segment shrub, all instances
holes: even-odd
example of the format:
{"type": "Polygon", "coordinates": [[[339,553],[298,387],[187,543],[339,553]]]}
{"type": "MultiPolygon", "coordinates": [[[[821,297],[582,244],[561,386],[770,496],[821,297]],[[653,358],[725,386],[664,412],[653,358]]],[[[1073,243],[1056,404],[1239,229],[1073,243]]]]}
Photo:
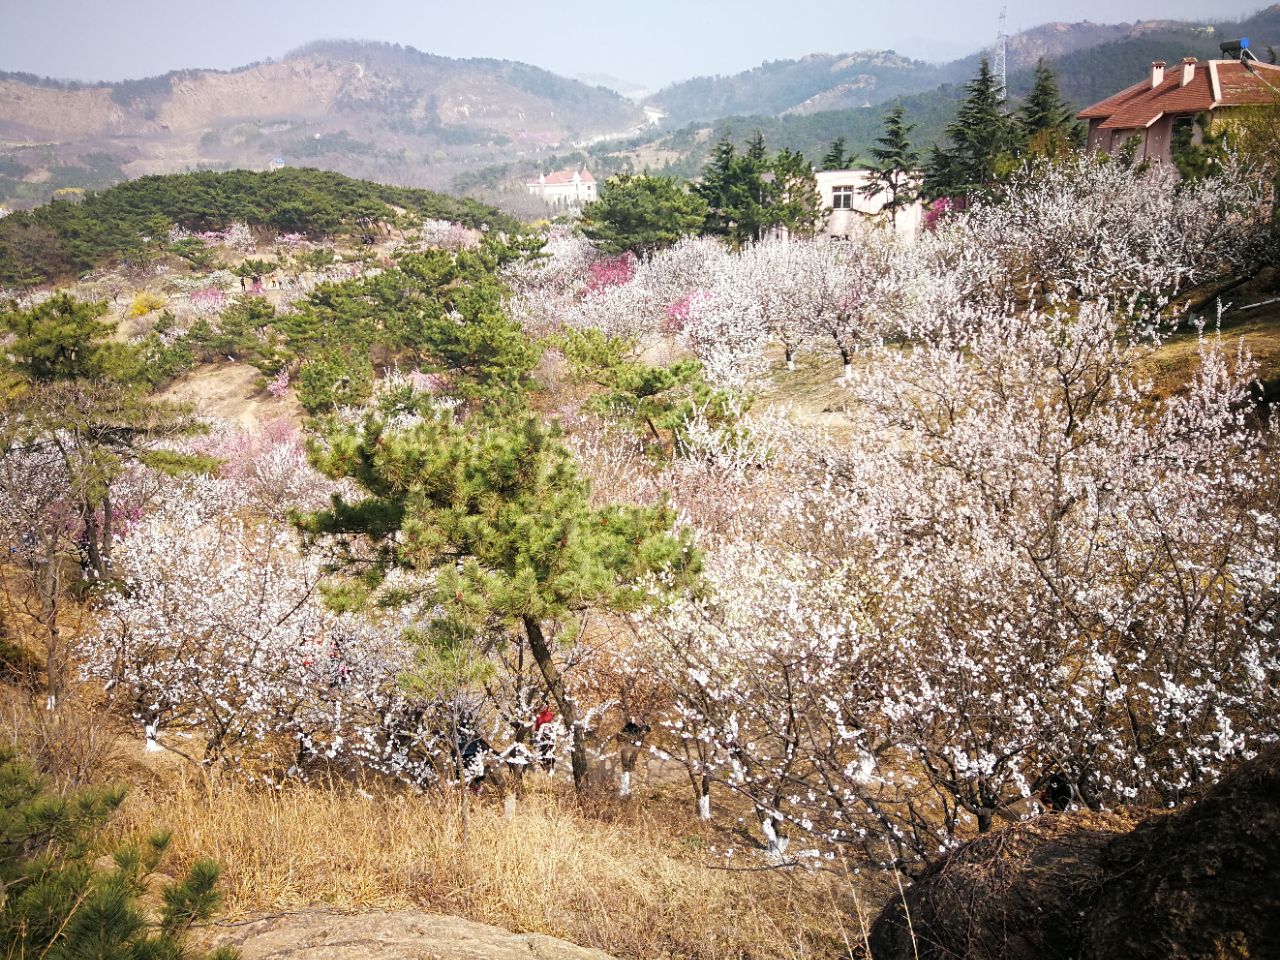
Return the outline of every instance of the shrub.
{"type": "MultiPolygon", "coordinates": [[[[103,825],[124,799],[122,790],[86,788],[61,796],[50,791],[27,766],[6,751],[0,751],[0,949],[6,957],[39,957],[57,960],[86,957],[111,958],[192,958],[199,956],[186,947],[186,937],[192,926],[209,918],[218,904],[219,865],[209,859],[196,860],[185,877],[164,891],[158,917],[149,917],[140,900],[171,841],[168,832],[153,834],[143,847],[123,846],[112,852],[112,867],[99,867],[94,859],[103,825]]],[[[215,952],[209,960],[232,960],[239,954],[226,949],[215,952]]]]}
{"type": "Polygon", "coordinates": [[[128,318],[138,318],[146,315],[165,306],[164,298],[154,293],[147,291],[141,291],[133,297],[127,312],[128,318]]]}

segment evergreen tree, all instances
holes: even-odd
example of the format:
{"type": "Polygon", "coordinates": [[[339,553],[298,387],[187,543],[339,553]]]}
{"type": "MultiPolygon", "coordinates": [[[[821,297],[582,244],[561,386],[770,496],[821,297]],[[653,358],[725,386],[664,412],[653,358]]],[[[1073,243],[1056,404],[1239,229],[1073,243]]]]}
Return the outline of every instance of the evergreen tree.
{"type": "Polygon", "coordinates": [[[870,151],[873,159],[867,184],[862,188],[862,195],[870,199],[882,195],[887,197],[882,208],[888,211],[895,226],[897,213],[915,202],[919,196],[917,182],[919,155],[911,146],[908,137],[915,125],[905,125],[903,121],[905,108],[898,104],[885,115],[883,132],[870,151]]]}
{"type": "Polygon", "coordinates": [[[300,398],[311,413],[366,400],[372,387],[374,359],[381,365],[401,364],[442,374],[448,379],[450,392],[475,401],[505,402],[522,399],[540,351],[505,311],[507,289],[497,274],[499,266],[527,255],[522,242],[485,241],[479,250],[456,252],[433,250],[401,256],[396,267],[371,277],[322,286],[281,321],[288,341],[286,356],[302,360],[306,391],[300,398]]]}
{"type": "Polygon", "coordinates": [[[741,203],[738,181],[740,159],[731,140],[725,139],[717,143],[703,169],[700,182],[695,185],[694,192],[708,204],[708,211],[704,224],[704,231],[709,234],[730,237],[735,225],[735,218],[741,203]]]}
{"type": "Polygon", "coordinates": [[[955,175],[952,170],[952,156],[935,143],[930,149],[924,167],[923,184],[921,195],[929,199],[935,199],[948,195],[946,185],[953,182],[955,175]]]}
{"type": "Polygon", "coordinates": [[[674,244],[682,237],[700,232],[707,215],[707,203],[702,197],[690,194],[668,177],[621,175],[607,180],[600,199],[585,206],[582,212],[582,229],[584,234],[605,252],[616,254],[628,251],[644,256],[674,244]]]}
{"type": "Polygon", "coordinates": [[[1017,126],[1005,112],[998,80],[992,72],[987,58],[982,58],[976,76],[966,85],[967,95],[959,106],[954,120],[946,129],[948,146],[939,152],[945,156],[945,162],[936,155],[931,155],[924,187],[924,194],[930,198],[949,197],[968,199],[989,192],[997,179],[1001,162],[1017,145],[1017,126]]]}
{"type": "Polygon", "coordinates": [[[77,300],[64,291],[29,309],[0,311],[0,329],[8,332],[13,338],[6,348],[9,363],[14,372],[30,382],[48,382],[82,378],[128,380],[138,373],[127,346],[111,340],[117,324],[101,319],[107,312],[107,303],[77,300]]]}
{"type": "MultiPolygon", "coordinates": [[[[195,860],[186,876],[164,890],[159,917],[150,920],[140,900],[170,843],[168,833],[154,834],[144,846],[117,848],[111,868],[97,867],[95,843],[102,837],[106,820],[119,807],[124,795],[120,790],[84,789],[59,797],[10,753],[0,750],[0,956],[63,960],[182,960],[199,956],[185,943],[192,926],[208,920],[217,907],[219,867],[212,860],[195,860]]],[[[211,955],[209,960],[236,960],[237,952],[224,948],[211,955]]]]}
{"type": "Polygon", "coordinates": [[[728,139],[718,143],[703,171],[702,181],[695,188],[695,192],[708,203],[705,233],[723,236],[738,245],[761,238],[768,226],[767,191],[765,176],[767,169],[767,153],[762,134],[757,131],[749,141],[747,149],[740,154],[728,139]]]}
{"type": "Polygon", "coordinates": [[[762,133],[756,131],[749,140],[745,152],[739,153],[727,139],[718,143],[703,171],[702,179],[694,191],[708,203],[708,212],[704,232],[725,237],[737,245],[759,240],[772,228],[779,227],[801,235],[811,235],[822,221],[823,213],[812,167],[800,153],[785,149],[770,159],[762,133]]]}
{"type": "Polygon", "coordinates": [[[116,493],[121,479],[136,466],[168,473],[208,470],[215,464],[210,459],[176,452],[165,442],[200,431],[203,427],[185,409],[150,400],[139,385],[140,352],[111,338],[115,325],[101,321],[106,304],[85,304],[61,294],[33,308],[0,313],[0,331],[12,335],[8,354],[0,363],[6,396],[0,406],[0,484],[5,484],[11,510],[2,519],[12,542],[20,542],[26,562],[15,565],[11,573],[24,581],[24,616],[38,626],[42,638],[47,705],[56,708],[69,666],[69,648],[74,635],[68,633],[65,612],[70,595],[80,581],[100,582],[110,577],[113,548],[120,524],[116,493]]]}
{"type": "Polygon", "coordinates": [[[1170,144],[1171,157],[1180,175],[1185,182],[1194,182],[1218,172],[1227,155],[1226,145],[1222,133],[1213,129],[1208,114],[1201,114],[1195,117],[1179,117],[1174,120],[1170,144]]]}
{"type": "Polygon", "coordinates": [[[1058,156],[1082,144],[1082,128],[1075,120],[1073,112],[1060,95],[1056,75],[1041,57],[1037,62],[1032,88],[1019,107],[1015,118],[1019,128],[1021,139],[1030,153],[1040,156],[1058,156]]]}
{"type": "Polygon", "coordinates": [[[842,136],[833,141],[821,161],[821,169],[827,171],[844,169],[851,158],[846,153],[847,139],[842,136]]]}
{"type": "Polygon", "coordinates": [[[769,170],[773,177],[766,184],[764,227],[781,227],[791,234],[801,236],[813,236],[825,218],[815,174],[808,160],[801,153],[784,148],[770,161],[769,170]]]}
{"type": "Polygon", "coordinates": [[[590,506],[588,482],[580,476],[556,429],[529,417],[455,423],[450,415],[422,407],[421,418],[404,427],[393,428],[385,411],[369,413],[361,424],[333,422],[314,451],[316,465],[330,477],[354,479],[366,495],[353,503],[338,497],[329,509],[297,519],[308,537],[333,536],[338,546],[337,568],[360,576],[333,596],[357,602],[397,567],[425,574],[424,601],[437,613],[422,634],[452,636],[467,628],[490,636],[508,630],[522,631],[548,690],[573,738],[572,769],[577,788],[585,788],[588,778],[586,743],[579,712],[553,652],[555,640],[573,641],[573,625],[588,609],[627,610],[647,601],[655,573],[674,586],[694,575],[700,561],[687,533],[673,534],[674,515],[667,507],[590,506]]]}
{"type": "Polygon", "coordinates": [[[203,428],[182,408],[148,399],[139,387],[141,359],[136,347],[113,340],[115,324],[101,320],[107,304],[81,302],[61,293],[34,308],[0,313],[0,328],[13,334],[6,365],[15,397],[0,412],[0,457],[16,452],[57,451],[67,488],[66,495],[84,524],[82,536],[91,576],[99,579],[107,575],[112,543],[112,485],[132,463],[170,472],[207,469],[213,464],[205,458],[185,456],[156,446],[154,442],[197,433],[203,428]]]}
{"type": "Polygon", "coordinates": [[[558,345],[569,364],[573,381],[603,388],[589,403],[599,414],[621,418],[638,435],[650,441],[646,451],[658,458],[672,457],[688,439],[688,425],[695,412],[700,412],[708,425],[730,438],[740,430],[740,418],[749,410],[752,400],[715,387],[704,378],[701,363],[694,359],[680,360],[666,366],[646,364],[636,359],[637,346],[634,341],[607,335],[597,329],[570,332],[559,338],[558,345]]]}

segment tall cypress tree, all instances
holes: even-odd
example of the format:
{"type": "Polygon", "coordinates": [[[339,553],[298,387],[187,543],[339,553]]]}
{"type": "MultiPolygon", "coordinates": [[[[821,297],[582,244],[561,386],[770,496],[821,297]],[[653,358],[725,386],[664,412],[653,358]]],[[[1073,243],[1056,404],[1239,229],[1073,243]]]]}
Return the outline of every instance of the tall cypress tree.
{"type": "Polygon", "coordinates": [[[732,233],[741,203],[741,192],[738,182],[740,162],[735,146],[727,138],[717,143],[702,172],[701,181],[695,185],[694,192],[707,203],[708,210],[704,226],[705,233],[729,237],[732,233]]]}
{"type": "Polygon", "coordinates": [[[897,213],[918,199],[917,173],[919,165],[919,155],[911,146],[908,138],[915,125],[904,124],[905,109],[900,103],[885,115],[883,132],[870,151],[873,159],[867,184],[862,189],[862,195],[870,199],[882,195],[887,196],[882,208],[888,211],[895,226],[897,213]]]}
{"type": "Polygon", "coordinates": [[[1060,95],[1056,75],[1041,57],[1036,64],[1032,88],[1017,110],[1016,119],[1023,142],[1031,152],[1042,155],[1052,155],[1081,144],[1081,128],[1074,118],[1073,112],[1060,95]]]}
{"type": "Polygon", "coordinates": [[[821,161],[821,169],[825,171],[844,169],[847,162],[851,159],[846,153],[847,140],[844,136],[834,139],[821,161]]]}
{"type": "Polygon", "coordinates": [[[748,140],[745,151],[740,159],[739,180],[745,199],[740,207],[739,224],[734,240],[739,243],[760,240],[775,221],[775,212],[770,209],[771,185],[765,178],[771,173],[764,135],[757,129],[748,140]]]}
{"type": "Polygon", "coordinates": [[[695,192],[707,202],[708,209],[705,232],[726,237],[736,245],[759,239],[768,227],[767,190],[764,176],[768,170],[766,149],[763,135],[758,131],[751,137],[744,153],[738,153],[731,142],[724,140],[717,144],[703,172],[702,182],[695,187],[695,192]]]}
{"type": "Polygon", "coordinates": [[[980,62],[978,73],[966,86],[967,96],[958,107],[955,119],[946,129],[949,145],[943,152],[947,158],[945,163],[936,162],[932,156],[925,184],[925,195],[934,198],[946,196],[968,198],[988,192],[995,182],[1001,157],[1010,153],[1017,145],[1017,125],[1004,111],[999,81],[992,72],[988,60],[984,57],[980,62]]]}

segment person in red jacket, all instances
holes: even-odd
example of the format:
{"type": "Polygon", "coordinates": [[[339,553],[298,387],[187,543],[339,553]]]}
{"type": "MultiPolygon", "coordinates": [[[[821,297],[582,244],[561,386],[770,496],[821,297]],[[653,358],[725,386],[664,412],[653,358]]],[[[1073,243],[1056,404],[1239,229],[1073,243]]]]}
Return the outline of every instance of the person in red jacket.
{"type": "Polygon", "coordinates": [[[556,715],[550,706],[545,704],[535,718],[534,729],[534,739],[535,751],[538,761],[547,772],[554,772],[557,731],[556,715]]]}

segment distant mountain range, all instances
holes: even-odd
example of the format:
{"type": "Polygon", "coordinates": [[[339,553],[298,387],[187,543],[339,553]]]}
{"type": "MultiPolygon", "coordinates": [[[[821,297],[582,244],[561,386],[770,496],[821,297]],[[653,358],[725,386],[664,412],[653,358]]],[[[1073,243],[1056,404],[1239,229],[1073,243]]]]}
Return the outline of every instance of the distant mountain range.
{"type": "MultiPolygon", "coordinates": [[[[796,60],[772,61],[731,76],[698,77],[665,87],[644,101],[666,111],[669,126],[739,115],[783,116],[873,106],[898,97],[934,90],[941,85],[962,82],[973,74],[985,50],[946,64],[933,64],[901,56],[891,50],[847,54],[815,54],[796,60]]],[[[1152,50],[1189,51],[1203,57],[1217,55],[1220,40],[1250,34],[1256,39],[1280,43],[1280,8],[1278,4],[1242,22],[1211,25],[1169,20],[1114,24],[1076,23],[1048,23],[1008,37],[1006,66],[1012,77],[1034,66],[1039,57],[1057,63],[1078,52],[1106,48],[1106,55],[1117,67],[1099,72],[1091,59],[1094,74],[1086,81],[1064,75],[1064,89],[1076,100],[1088,99],[1103,84],[1095,100],[1115,90],[1113,77],[1135,73],[1134,57],[1152,50]]]]}
{"type": "MultiPolygon", "coordinates": [[[[91,84],[49,80],[21,74],[0,74],[0,198],[36,199],[50,180],[91,180],[95,172],[109,172],[111,157],[124,175],[228,167],[260,169],[272,164],[325,166],[353,174],[401,182],[413,180],[445,185],[460,167],[525,154],[531,156],[593,134],[623,130],[644,122],[643,109],[614,91],[568,79],[525,63],[487,59],[454,59],[381,43],[319,42],[281,58],[229,71],[186,70],[144,80],[91,84]]],[[[63,186],[97,186],[102,184],[67,182],[63,186]]]]}
{"type": "MultiPolygon", "coordinates": [[[[669,86],[637,103],[616,92],[642,93],[608,76],[568,79],[525,63],[487,59],[452,59],[393,44],[327,41],[309,45],[282,58],[229,71],[183,70],[148,79],[89,84],[0,72],[0,204],[22,207],[47,200],[61,190],[102,187],[134,175],[192,170],[312,166],[399,185],[463,189],[519,212],[533,212],[520,181],[542,168],[585,163],[600,177],[621,169],[671,166],[672,172],[694,174],[715,138],[742,138],[760,128],[773,148],[790,145],[816,160],[830,140],[844,135],[855,152],[866,149],[878,132],[885,102],[901,100],[922,148],[939,138],[984,50],[946,64],[930,64],[889,50],[771,61],[732,76],[699,77],[669,86]],[[666,114],[660,127],[646,127],[646,112],[666,114]]],[[[1198,23],[1161,20],[1127,24],[1051,23],[1008,38],[1009,91],[1014,99],[1027,91],[1034,62],[1042,56],[1056,68],[1064,96],[1083,107],[1141,79],[1150,60],[1217,56],[1220,41],[1247,34],[1265,57],[1267,43],[1280,43],[1280,3],[1240,22],[1198,23]]]]}

